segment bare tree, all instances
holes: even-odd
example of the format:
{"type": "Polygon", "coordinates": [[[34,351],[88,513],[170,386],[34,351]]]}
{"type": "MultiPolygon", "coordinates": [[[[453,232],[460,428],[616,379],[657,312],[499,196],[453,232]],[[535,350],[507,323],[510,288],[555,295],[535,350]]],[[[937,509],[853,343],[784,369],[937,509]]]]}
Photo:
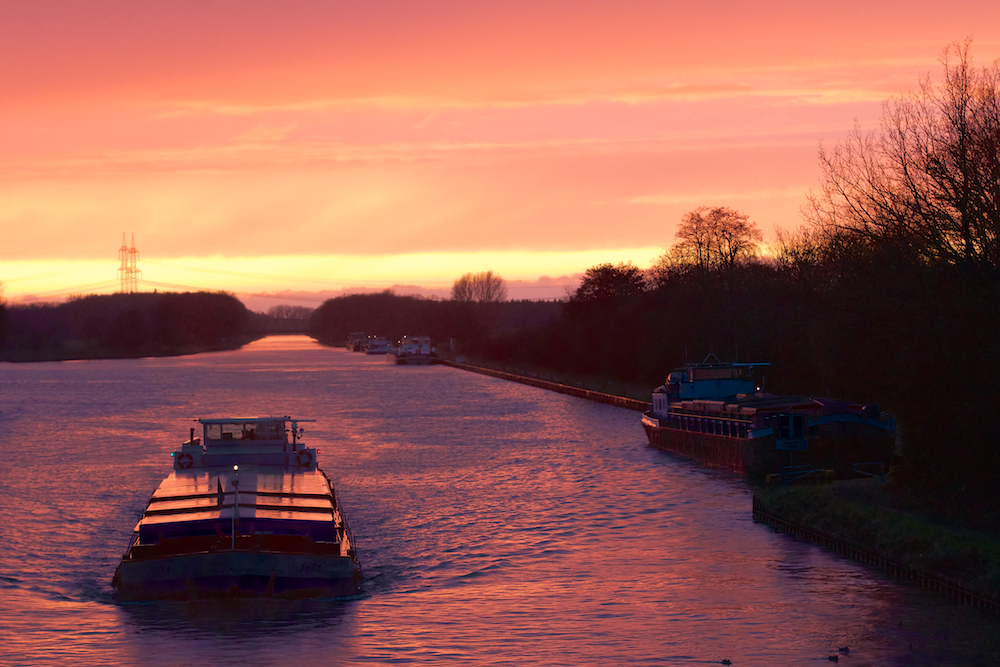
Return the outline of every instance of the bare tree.
{"type": "Polygon", "coordinates": [[[466,273],[454,282],[452,288],[452,299],[456,301],[469,302],[476,300],[473,287],[473,273],[466,273]]]}
{"type": "Polygon", "coordinates": [[[491,271],[487,271],[476,275],[475,280],[476,296],[478,301],[491,303],[505,301],[507,297],[507,292],[506,281],[500,276],[491,271]]]}
{"type": "Polygon", "coordinates": [[[741,262],[756,256],[763,237],[759,229],[746,214],[727,207],[706,207],[702,206],[684,215],[675,236],[679,240],[656,261],[660,269],[671,266],[692,265],[700,269],[729,269],[741,262]]]}
{"type": "Polygon", "coordinates": [[[937,85],[927,76],[920,81],[918,90],[905,98],[889,100],[884,104],[880,130],[865,134],[858,127],[831,151],[820,150],[820,163],[823,171],[821,191],[810,195],[804,218],[832,236],[845,235],[866,246],[890,244],[925,262],[1000,269],[1000,62],[975,70],[970,53],[971,41],[949,45],[942,53],[943,79],[937,85]]]}
{"type": "Polygon", "coordinates": [[[282,305],[272,306],[267,312],[267,315],[276,319],[308,319],[315,309],[303,306],[282,305]]]}
{"type": "Polygon", "coordinates": [[[818,263],[823,257],[826,241],[820,231],[812,227],[804,226],[793,230],[787,230],[780,227],[775,227],[775,240],[768,244],[770,254],[778,265],[782,267],[791,267],[818,263]]]}
{"type": "Polygon", "coordinates": [[[454,282],[452,289],[452,299],[458,301],[475,301],[487,303],[501,302],[506,300],[507,296],[506,281],[500,276],[490,271],[475,274],[469,273],[465,274],[454,282]]]}

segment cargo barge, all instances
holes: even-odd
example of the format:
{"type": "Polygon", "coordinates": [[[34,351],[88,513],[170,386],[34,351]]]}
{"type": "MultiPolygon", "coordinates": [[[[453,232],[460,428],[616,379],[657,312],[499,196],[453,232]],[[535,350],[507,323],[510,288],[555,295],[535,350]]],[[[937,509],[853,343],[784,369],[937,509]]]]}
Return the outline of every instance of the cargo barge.
{"type": "Polygon", "coordinates": [[[665,383],[653,391],[651,409],[643,413],[642,422],[650,446],[693,459],[705,465],[735,472],[754,480],[762,480],[769,474],[793,468],[832,471],[837,477],[848,477],[874,465],[887,466],[894,458],[895,420],[876,405],[857,404],[835,399],[762,393],[755,384],[755,370],[769,365],[765,363],[724,363],[711,356],[703,362],[688,364],[670,373],[665,383]]]}
{"type": "Polygon", "coordinates": [[[195,438],[193,428],[188,441],[172,454],[174,470],[155,490],[133,532],[132,538],[112,581],[116,598],[121,601],[180,600],[236,597],[298,598],[351,596],[358,593],[363,576],[353,537],[329,477],[317,467],[318,450],[302,444],[299,422],[313,421],[286,417],[200,419],[204,438],[195,438]]]}

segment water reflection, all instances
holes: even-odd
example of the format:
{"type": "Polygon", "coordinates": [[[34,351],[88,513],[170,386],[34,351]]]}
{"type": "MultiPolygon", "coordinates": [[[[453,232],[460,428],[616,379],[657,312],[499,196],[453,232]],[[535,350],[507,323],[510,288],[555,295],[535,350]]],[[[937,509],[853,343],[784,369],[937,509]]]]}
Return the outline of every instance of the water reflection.
{"type": "Polygon", "coordinates": [[[847,665],[974,664],[999,652],[995,620],[886,579],[880,573],[750,521],[750,492],[739,480],[647,448],[636,414],[444,367],[404,368],[345,351],[322,348],[304,337],[274,337],[239,350],[191,357],[60,364],[0,364],[5,429],[0,437],[0,496],[6,512],[0,528],[0,644],[3,664],[305,664],[405,662],[483,664],[718,664],[726,657],[738,665],[822,664],[838,647],[851,646],[847,665]],[[277,413],[318,418],[306,436],[321,447],[320,465],[332,476],[358,541],[366,578],[361,599],[347,601],[242,601],[120,606],[111,602],[110,580],[150,492],[169,471],[169,453],[184,438],[194,417],[277,413]]]}
{"type": "Polygon", "coordinates": [[[259,633],[277,640],[305,632],[322,631],[341,633],[345,619],[350,619],[357,600],[205,600],[187,603],[171,602],[115,605],[121,623],[132,627],[138,632],[164,632],[175,638],[243,639],[250,635],[259,633]]]}

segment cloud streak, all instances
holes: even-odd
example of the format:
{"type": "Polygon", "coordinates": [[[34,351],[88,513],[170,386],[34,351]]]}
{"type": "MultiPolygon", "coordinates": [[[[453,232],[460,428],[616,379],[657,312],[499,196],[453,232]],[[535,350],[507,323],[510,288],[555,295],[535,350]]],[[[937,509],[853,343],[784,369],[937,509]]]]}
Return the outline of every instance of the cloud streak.
{"type": "MultiPolygon", "coordinates": [[[[460,273],[504,267],[519,279],[582,273],[588,261],[634,259],[633,249],[666,247],[682,214],[698,205],[726,205],[745,211],[766,230],[797,225],[806,190],[819,178],[816,155],[820,142],[834,143],[855,125],[875,126],[883,99],[912,89],[945,44],[973,33],[980,61],[1000,56],[1000,8],[969,0],[942,7],[928,1],[828,4],[716,1],[704,3],[582,0],[571,7],[554,0],[471,3],[457,0],[342,2],[331,0],[173,2],[168,5],[102,0],[82,4],[42,0],[0,5],[0,224],[6,247],[0,272],[9,294],[20,289],[14,266],[114,261],[121,232],[135,232],[145,258],[167,264],[182,258],[241,258],[254,276],[270,275],[275,290],[322,277],[339,288],[376,280],[386,285],[450,280],[426,275],[421,262],[436,262],[460,273]],[[271,258],[284,258],[278,272],[268,270],[271,258]]],[[[252,292],[233,275],[201,273],[209,281],[252,292]]]]}

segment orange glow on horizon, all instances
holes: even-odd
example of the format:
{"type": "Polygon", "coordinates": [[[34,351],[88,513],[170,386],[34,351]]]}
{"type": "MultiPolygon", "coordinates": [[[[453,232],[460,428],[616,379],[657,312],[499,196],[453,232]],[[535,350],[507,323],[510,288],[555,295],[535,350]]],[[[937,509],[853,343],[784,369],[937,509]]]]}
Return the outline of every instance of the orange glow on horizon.
{"type": "MultiPolygon", "coordinates": [[[[241,292],[301,289],[300,280],[328,280],[340,287],[409,284],[438,290],[464,272],[491,269],[518,281],[580,274],[596,261],[649,263],[635,253],[669,246],[681,215],[702,204],[744,210],[769,238],[775,227],[796,227],[807,192],[818,185],[817,148],[840,140],[857,122],[875,128],[882,100],[914,89],[921,74],[937,74],[940,49],[971,34],[977,63],[1000,57],[1000,6],[960,0],[946,10],[926,0],[818,5],[725,0],[709,3],[585,0],[571,6],[550,0],[517,0],[496,5],[449,0],[409,3],[381,0],[361,4],[336,1],[182,0],[165,5],[103,0],[83,4],[43,0],[0,5],[0,77],[5,83],[0,109],[0,286],[10,300],[29,293],[55,295],[107,281],[94,267],[113,262],[121,232],[135,233],[143,258],[167,264],[247,263],[274,283],[218,273],[205,287],[241,292]]],[[[166,276],[160,283],[201,286],[189,276],[166,276]]]]}
{"type": "MultiPolygon", "coordinates": [[[[139,258],[137,266],[142,273],[138,291],[224,291],[234,293],[242,299],[288,294],[300,300],[313,293],[315,303],[355,289],[376,290],[390,289],[397,293],[446,298],[454,281],[461,275],[487,267],[502,276],[508,283],[511,298],[563,298],[577,286],[582,268],[604,263],[630,262],[645,268],[661,253],[663,248],[641,248],[571,252],[508,253],[427,253],[402,255],[341,256],[193,257],[160,260],[139,258]],[[406,276],[408,280],[392,280],[389,276],[406,276]],[[539,267],[552,269],[553,273],[540,272],[539,267]]],[[[120,291],[120,282],[116,274],[118,264],[110,260],[87,260],[11,262],[4,264],[9,276],[4,284],[5,295],[11,303],[57,302],[73,296],[92,293],[107,294],[120,291]]]]}

